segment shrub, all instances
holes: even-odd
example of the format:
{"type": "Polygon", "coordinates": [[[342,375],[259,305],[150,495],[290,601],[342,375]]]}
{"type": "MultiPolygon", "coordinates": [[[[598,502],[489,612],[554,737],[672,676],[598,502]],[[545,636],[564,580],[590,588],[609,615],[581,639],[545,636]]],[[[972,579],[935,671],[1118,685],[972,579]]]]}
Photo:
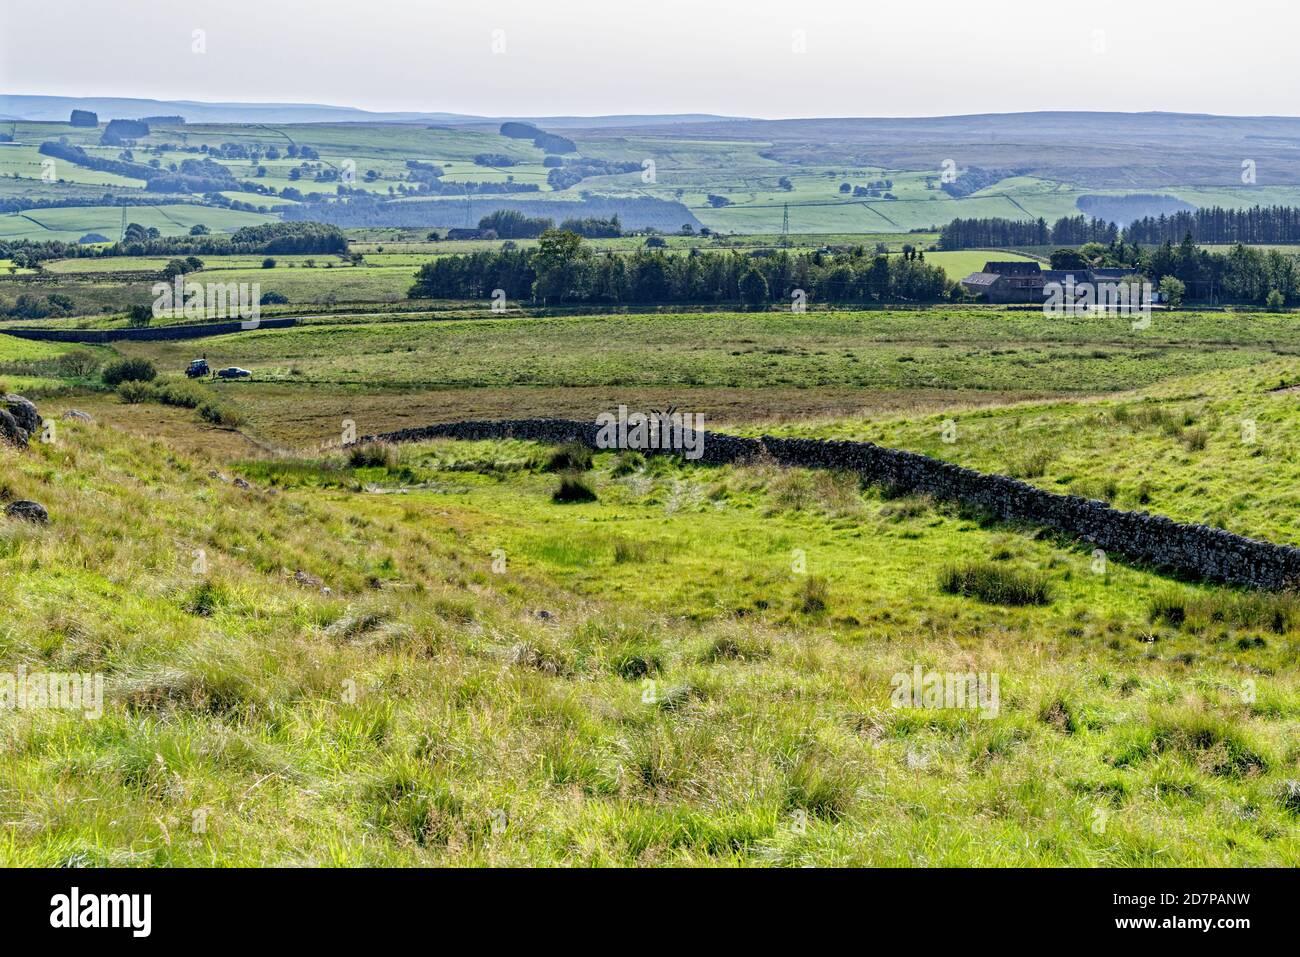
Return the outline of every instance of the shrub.
{"type": "Polygon", "coordinates": [[[549,459],[544,467],[544,471],[551,472],[584,471],[591,468],[593,455],[590,449],[578,443],[569,443],[556,450],[549,459]]]}
{"type": "Polygon", "coordinates": [[[121,358],[110,362],[104,366],[101,372],[102,381],[109,386],[116,386],[123,382],[130,381],[152,381],[157,375],[156,370],[151,362],[145,359],[135,358],[121,358]]]}
{"type": "Polygon", "coordinates": [[[92,378],[100,371],[101,361],[96,353],[88,349],[74,349],[58,357],[56,361],[61,372],[69,377],[82,378],[92,378]]]}
{"type": "Polygon", "coordinates": [[[945,567],[940,573],[939,586],[944,593],[976,598],[987,603],[1007,605],[1044,605],[1050,603],[1050,590],[1046,578],[1038,573],[1024,572],[989,562],[973,562],[945,567]]]}
{"type": "Polygon", "coordinates": [[[580,503],[597,501],[597,494],[588,481],[578,474],[570,474],[562,477],[560,485],[551,497],[554,503],[580,503]]]}
{"type": "Polygon", "coordinates": [[[1266,307],[1269,312],[1281,312],[1285,307],[1285,297],[1278,289],[1271,289],[1266,298],[1266,307]]]}
{"type": "Polygon", "coordinates": [[[166,405],[185,408],[196,408],[208,400],[207,393],[200,387],[191,383],[185,382],[169,381],[154,384],[154,400],[166,405]]]}
{"type": "Polygon", "coordinates": [[[207,400],[198,407],[200,417],[206,421],[226,428],[236,428],[244,422],[241,415],[233,409],[212,400],[207,400]]]}
{"type": "Polygon", "coordinates": [[[119,384],[117,393],[122,402],[129,404],[138,404],[155,400],[157,397],[153,386],[148,383],[134,380],[128,380],[119,384]]]}

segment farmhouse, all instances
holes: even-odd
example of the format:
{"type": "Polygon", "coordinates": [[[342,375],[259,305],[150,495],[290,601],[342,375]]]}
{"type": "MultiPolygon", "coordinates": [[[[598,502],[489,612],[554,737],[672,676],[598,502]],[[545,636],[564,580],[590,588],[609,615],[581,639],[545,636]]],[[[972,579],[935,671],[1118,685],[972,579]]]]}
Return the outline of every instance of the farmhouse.
{"type": "Polygon", "coordinates": [[[984,296],[989,302],[1002,303],[1039,303],[1045,299],[1044,286],[1047,281],[1039,263],[1034,261],[988,261],[981,272],[973,273],[961,281],[961,286],[973,294],[984,296]]]}

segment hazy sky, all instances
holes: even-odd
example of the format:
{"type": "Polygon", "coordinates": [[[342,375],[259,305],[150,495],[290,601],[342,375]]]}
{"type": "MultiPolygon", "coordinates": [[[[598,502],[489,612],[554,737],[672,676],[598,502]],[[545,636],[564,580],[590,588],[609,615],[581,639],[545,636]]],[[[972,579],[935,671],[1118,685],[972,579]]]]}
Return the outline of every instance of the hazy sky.
{"type": "Polygon", "coordinates": [[[1043,109],[1158,110],[1254,115],[1300,113],[1294,47],[1300,28],[1298,0],[1095,0],[1077,5],[1015,0],[746,0],[503,0],[0,0],[0,92],[233,101],[315,102],[375,109],[514,115],[705,112],[766,117],[937,115],[1043,109]],[[206,53],[193,52],[193,31],[205,31],[206,53]]]}

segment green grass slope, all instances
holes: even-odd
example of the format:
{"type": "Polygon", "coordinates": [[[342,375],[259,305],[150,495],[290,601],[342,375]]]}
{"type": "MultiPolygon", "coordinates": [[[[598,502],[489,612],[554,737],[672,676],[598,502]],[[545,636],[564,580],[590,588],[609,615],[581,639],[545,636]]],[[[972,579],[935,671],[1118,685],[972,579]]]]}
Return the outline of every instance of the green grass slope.
{"type": "MultiPolygon", "coordinates": [[[[0,864],[26,864],[975,864],[1297,864],[1297,614],[1290,598],[1253,599],[1222,588],[1183,586],[1113,561],[1098,574],[1086,549],[918,499],[888,499],[843,477],[754,467],[713,469],[600,455],[586,478],[598,501],[556,505],[549,450],[521,443],[432,443],[360,456],[220,462],[98,424],[61,422],[56,443],[3,451],[3,496],[39,499],[53,516],[48,528],[0,520],[0,667],[104,673],[108,691],[100,720],[53,710],[0,711],[0,864]],[[1000,675],[999,714],[891,707],[891,677],[915,666],[1000,675]],[[976,569],[981,581],[1036,580],[1045,604],[993,605],[940,587],[954,563],[976,569]],[[1172,625],[1171,593],[1193,609],[1172,625]]],[[[188,411],[151,408],[154,435],[188,411]]]]}

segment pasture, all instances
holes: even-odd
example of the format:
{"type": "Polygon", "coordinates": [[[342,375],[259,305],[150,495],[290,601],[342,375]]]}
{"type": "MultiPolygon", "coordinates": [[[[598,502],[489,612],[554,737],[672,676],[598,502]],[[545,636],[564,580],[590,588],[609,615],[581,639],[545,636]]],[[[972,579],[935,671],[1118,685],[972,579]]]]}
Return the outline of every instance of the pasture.
{"type": "MultiPolygon", "coordinates": [[[[584,476],[598,500],[581,506],[554,503],[553,450],[523,442],[424,443],[368,457],[327,452],[269,455],[222,429],[206,440],[191,411],[81,396],[99,424],[66,423],[59,441],[11,459],[9,487],[46,500],[56,521],[47,532],[6,527],[6,652],[67,667],[103,660],[109,690],[103,719],[19,712],[10,723],[4,807],[27,822],[23,841],[0,842],[4,864],[115,864],[1136,865],[1294,865],[1300,858],[1288,780],[1295,776],[1300,697],[1294,671],[1300,613],[1290,598],[1252,600],[1232,589],[1172,582],[1154,571],[1111,560],[1100,574],[1088,548],[923,499],[894,497],[843,476],[753,466],[712,468],[601,453],[584,476]],[[999,675],[997,712],[899,707],[890,695],[896,675],[915,668],[999,675]],[[1043,602],[1011,607],[944,592],[942,570],[967,565],[1042,581],[1043,602]],[[197,808],[207,814],[204,834],[184,826],[197,808]],[[79,479],[46,484],[51,471],[79,479]]],[[[1062,433],[1098,407],[1060,402],[962,412],[955,455],[978,454],[1016,418],[1025,431],[1056,415],[1062,433]]],[[[786,431],[832,435],[876,430],[893,439],[923,441],[938,415],[900,408],[880,419],[787,423],[786,431]]],[[[1155,385],[1145,405],[1207,389],[1228,394],[1241,377],[1214,376],[1155,385]]],[[[208,388],[234,400],[250,383],[208,388]]],[[[1111,463],[1130,453],[1102,442],[1111,463]]]]}

